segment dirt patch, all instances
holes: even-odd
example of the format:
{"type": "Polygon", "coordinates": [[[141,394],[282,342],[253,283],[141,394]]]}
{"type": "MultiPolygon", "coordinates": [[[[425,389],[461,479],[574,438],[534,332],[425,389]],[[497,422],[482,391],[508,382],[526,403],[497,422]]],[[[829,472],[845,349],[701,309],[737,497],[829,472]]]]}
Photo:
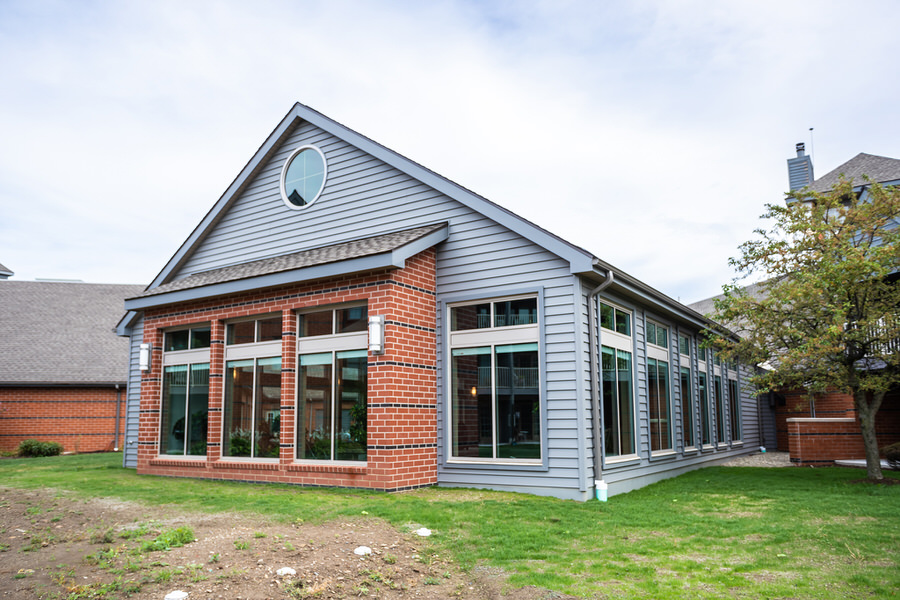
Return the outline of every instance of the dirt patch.
{"type": "Polygon", "coordinates": [[[159,508],[107,499],[81,501],[51,491],[28,491],[0,488],[0,598],[31,599],[104,599],[127,598],[160,600],[175,589],[189,592],[189,600],[245,600],[319,598],[506,598],[514,600],[567,597],[537,588],[509,589],[503,571],[477,568],[467,573],[437,553],[427,539],[411,531],[399,531],[381,520],[364,516],[317,525],[276,523],[244,515],[187,513],[170,507],[159,508]],[[163,538],[190,529],[192,538],[183,546],[170,546],[163,538]],[[278,574],[284,567],[295,570],[295,574],[278,574]],[[361,546],[372,551],[359,556],[361,546]]]}

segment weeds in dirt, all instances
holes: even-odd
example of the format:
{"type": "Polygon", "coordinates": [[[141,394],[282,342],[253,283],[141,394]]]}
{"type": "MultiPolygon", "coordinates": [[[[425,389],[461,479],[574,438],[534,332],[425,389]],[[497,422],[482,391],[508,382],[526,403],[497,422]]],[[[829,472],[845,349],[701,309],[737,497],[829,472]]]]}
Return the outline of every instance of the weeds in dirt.
{"type": "Polygon", "coordinates": [[[141,550],[145,552],[158,551],[165,551],[171,548],[180,547],[185,545],[193,541],[195,536],[193,530],[188,527],[179,527],[172,529],[166,530],[162,532],[152,541],[145,541],[141,546],[141,550]]]}
{"type": "Polygon", "coordinates": [[[250,543],[246,541],[238,539],[239,540],[234,540],[233,544],[236,550],[246,550],[250,548],[250,543]]]}

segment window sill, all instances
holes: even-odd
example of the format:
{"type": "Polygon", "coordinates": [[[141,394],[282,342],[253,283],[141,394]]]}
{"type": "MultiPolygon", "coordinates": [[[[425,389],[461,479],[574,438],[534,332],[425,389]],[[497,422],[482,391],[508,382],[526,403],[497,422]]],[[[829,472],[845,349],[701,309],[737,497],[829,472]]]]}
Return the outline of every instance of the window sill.
{"type": "Polygon", "coordinates": [[[513,462],[509,461],[449,459],[445,461],[443,467],[448,469],[513,470],[547,471],[548,467],[540,462],[513,462]]]}
{"type": "Polygon", "coordinates": [[[697,447],[691,446],[693,447],[687,447],[682,449],[682,454],[686,456],[689,455],[694,455],[698,453],[699,451],[697,447]]]}
{"type": "Polygon", "coordinates": [[[330,462],[314,463],[302,462],[304,463],[294,463],[287,465],[287,470],[291,472],[337,473],[362,474],[366,473],[367,469],[367,463],[354,464],[330,462]]]}
{"type": "Polygon", "coordinates": [[[613,469],[640,464],[640,456],[636,455],[631,455],[609,458],[604,458],[603,465],[603,469],[613,469]]]}
{"type": "Polygon", "coordinates": [[[667,459],[674,458],[677,456],[675,450],[666,449],[668,450],[655,451],[651,453],[651,460],[663,459],[667,459]]]}

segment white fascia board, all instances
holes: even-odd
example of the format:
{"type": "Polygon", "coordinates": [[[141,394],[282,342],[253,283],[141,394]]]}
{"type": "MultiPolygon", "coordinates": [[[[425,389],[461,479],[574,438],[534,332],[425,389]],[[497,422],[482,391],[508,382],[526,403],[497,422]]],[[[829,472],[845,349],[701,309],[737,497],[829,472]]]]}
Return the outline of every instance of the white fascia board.
{"type": "Polygon", "coordinates": [[[151,296],[129,299],[125,301],[125,308],[132,311],[170,304],[196,300],[278,286],[380,269],[396,267],[393,252],[380,254],[293,270],[259,276],[159,294],[151,296]]]}

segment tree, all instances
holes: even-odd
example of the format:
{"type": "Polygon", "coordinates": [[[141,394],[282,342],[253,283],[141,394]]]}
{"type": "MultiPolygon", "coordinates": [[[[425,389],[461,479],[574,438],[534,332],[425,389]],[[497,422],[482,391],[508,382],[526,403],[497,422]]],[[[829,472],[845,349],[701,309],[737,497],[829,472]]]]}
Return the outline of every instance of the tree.
{"type": "Polygon", "coordinates": [[[761,391],[780,389],[806,389],[811,395],[833,389],[851,394],[858,416],[866,454],[867,474],[870,481],[883,479],[875,430],[875,417],[887,392],[900,384],[900,284],[897,280],[900,267],[900,227],[895,219],[900,213],[900,188],[868,183],[861,194],[850,182],[842,179],[827,194],[814,193],[805,188],[789,194],[786,205],[767,205],[763,217],[771,226],[754,231],[760,237],[739,246],[740,256],[729,260],[738,274],[733,284],[724,286],[724,295],[715,301],[715,320],[730,325],[739,338],[710,337],[710,344],[727,358],[764,367],[750,381],[761,391]],[[751,293],[737,283],[753,274],[764,279],[751,293]]]}

